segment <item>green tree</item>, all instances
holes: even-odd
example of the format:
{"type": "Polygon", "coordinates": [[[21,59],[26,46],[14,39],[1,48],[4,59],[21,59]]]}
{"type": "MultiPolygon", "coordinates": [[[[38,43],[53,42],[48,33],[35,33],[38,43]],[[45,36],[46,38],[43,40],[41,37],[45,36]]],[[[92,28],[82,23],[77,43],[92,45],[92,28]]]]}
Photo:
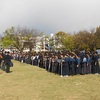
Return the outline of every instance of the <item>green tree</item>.
{"type": "Polygon", "coordinates": [[[67,50],[73,50],[74,48],[74,46],[73,35],[67,35],[63,37],[62,43],[67,50]]]}
{"type": "Polygon", "coordinates": [[[12,28],[8,29],[4,32],[4,36],[2,38],[2,44],[6,47],[10,45],[14,45],[12,46],[14,47],[20,51],[21,53],[23,51],[25,47],[29,48],[31,53],[32,49],[35,45],[36,41],[36,37],[39,35],[41,35],[41,33],[37,33],[39,32],[34,29],[31,29],[31,30],[27,28],[15,27],[17,28],[11,27],[12,28]]]}
{"type": "Polygon", "coordinates": [[[60,31],[61,32],[56,33],[57,43],[61,44],[63,49],[72,50],[74,48],[73,35],[68,34],[64,32],[60,31]]]}
{"type": "Polygon", "coordinates": [[[14,39],[12,37],[14,31],[14,27],[9,28],[11,29],[6,29],[4,33],[4,35],[1,39],[2,45],[4,48],[9,46],[14,43],[14,39]]]}
{"type": "Polygon", "coordinates": [[[57,48],[62,50],[63,49],[65,48],[63,44],[63,42],[65,38],[67,35],[65,32],[61,31],[60,31],[56,33],[55,36],[55,44],[57,48]]]}

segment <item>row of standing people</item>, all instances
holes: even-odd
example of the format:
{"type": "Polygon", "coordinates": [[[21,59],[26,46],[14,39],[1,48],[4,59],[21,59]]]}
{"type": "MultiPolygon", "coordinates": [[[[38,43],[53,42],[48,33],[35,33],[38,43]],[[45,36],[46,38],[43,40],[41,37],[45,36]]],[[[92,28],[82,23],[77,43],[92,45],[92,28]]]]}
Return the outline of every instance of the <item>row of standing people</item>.
{"type": "Polygon", "coordinates": [[[97,52],[89,53],[91,52],[86,53],[80,52],[78,54],[74,52],[59,53],[59,52],[55,54],[54,52],[52,53],[41,53],[34,55],[27,55],[29,54],[25,55],[26,54],[22,55],[15,55],[14,59],[19,60],[21,62],[34,65],[40,67],[40,68],[44,68],[45,70],[53,73],[58,74],[62,76],[67,76],[72,75],[83,74],[81,75],[93,73],[94,74],[99,74],[100,70],[98,53],[97,52]]]}

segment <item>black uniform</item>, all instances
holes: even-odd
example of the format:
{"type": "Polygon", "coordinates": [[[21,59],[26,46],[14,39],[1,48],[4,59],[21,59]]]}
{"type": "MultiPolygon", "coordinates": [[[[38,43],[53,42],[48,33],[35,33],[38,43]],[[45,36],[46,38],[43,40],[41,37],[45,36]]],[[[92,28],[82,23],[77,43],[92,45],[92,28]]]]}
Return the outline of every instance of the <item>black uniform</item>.
{"type": "Polygon", "coordinates": [[[8,54],[10,53],[8,51],[4,58],[5,68],[6,73],[9,73],[10,72],[11,62],[12,57],[8,54]]]}

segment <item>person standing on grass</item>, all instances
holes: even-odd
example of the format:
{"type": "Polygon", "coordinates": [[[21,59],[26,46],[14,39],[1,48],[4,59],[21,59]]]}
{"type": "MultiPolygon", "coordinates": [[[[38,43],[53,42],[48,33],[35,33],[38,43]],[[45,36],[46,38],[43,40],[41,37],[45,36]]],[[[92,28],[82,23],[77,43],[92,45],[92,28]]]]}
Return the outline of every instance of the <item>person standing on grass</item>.
{"type": "Polygon", "coordinates": [[[99,63],[98,58],[99,60],[98,52],[95,52],[94,55],[94,73],[97,74],[99,73],[99,63]]]}
{"type": "Polygon", "coordinates": [[[84,55],[83,60],[82,71],[82,75],[86,74],[87,63],[87,59],[86,55],[84,55]]]}
{"type": "Polygon", "coordinates": [[[11,63],[12,55],[11,57],[10,52],[6,52],[6,54],[4,58],[5,68],[6,73],[9,73],[10,71],[11,64],[12,62],[11,63]]]}
{"type": "Polygon", "coordinates": [[[3,58],[1,52],[0,54],[0,67],[1,69],[2,58],[3,58]]]}
{"type": "Polygon", "coordinates": [[[78,55],[76,55],[76,62],[77,60],[76,67],[76,74],[81,74],[82,71],[81,70],[80,61],[81,63],[80,56],[78,55]]]}
{"type": "Polygon", "coordinates": [[[87,54],[87,64],[86,71],[87,69],[87,74],[90,74],[91,72],[91,58],[90,54],[87,54]]]}
{"type": "Polygon", "coordinates": [[[72,76],[75,75],[75,55],[74,54],[70,54],[69,65],[70,63],[70,73],[72,76]]]}
{"type": "Polygon", "coordinates": [[[69,70],[69,63],[70,59],[69,54],[66,54],[65,59],[65,72],[67,77],[70,73],[69,70]]]}
{"type": "Polygon", "coordinates": [[[1,70],[5,71],[5,65],[4,61],[5,55],[5,51],[3,49],[1,54],[2,56],[2,57],[1,61],[2,59],[1,64],[1,70]]]}

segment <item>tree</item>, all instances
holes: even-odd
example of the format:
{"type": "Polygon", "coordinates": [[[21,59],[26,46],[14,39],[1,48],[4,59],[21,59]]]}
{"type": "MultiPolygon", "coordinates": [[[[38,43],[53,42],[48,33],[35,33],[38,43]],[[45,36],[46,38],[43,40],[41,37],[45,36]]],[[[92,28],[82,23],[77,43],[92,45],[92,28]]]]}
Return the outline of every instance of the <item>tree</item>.
{"type": "Polygon", "coordinates": [[[74,48],[73,35],[72,36],[64,32],[60,31],[61,32],[56,33],[57,43],[60,45],[62,45],[62,48],[68,50],[72,50],[74,48]]]}
{"type": "Polygon", "coordinates": [[[12,35],[14,31],[14,27],[9,28],[11,29],[6,29],[4,33],[4,35],[1,39],[2,45],[4,48],[9,46],[14,43],[14,41],[12,37],[12,35]]]}
{"type": "Polygon", "coordinates": [[[74,48],[74,46],[73,35],[68,35],[64,36],[64,37],[62,41],[62,43],[66,49],[67,50],[73,50],[74,48]]]}
{"type": "Polygon", "coordinates": [[[96,36],[97,43],[96,47],[99,48],[100,48],[100,26],[96,28],[96,31],[94,35],[96,36]]]}
{"type": "Polygon", "coordinates": [[[64,39],[67,35],[65,32],[61,31],[60,31],[56,33],[55,36],[55,44],[58,49],[60,48],[61,49],[65,48],[64,47],[63,43],[64,39]]]}
{"type": "Polygon", "coordinates": [[[31,53],[32,49],[35,45],[36,41],[36,37],[39,35],[40,35],[42,34],[38,33],[38,31],[34,29],[31,29],[31,30],[27,28],[15,27],[17,28],[12,27],[11,28],[6,30],[4,33],[4,37],[2,38],[2,42],[4,46],[8,46],[11,45],[11,44],[21,52],[23,51],[25,47],[28,47],[30,50],[31,53]]]}
{"type": "Polygon", "coordinates": [[[32,52],[32,47],[33,49],[36,45],[36,41],[38,35],[39,36],[43,33],[37,33],[39,32],[35,29],[31,29],[31,30],[27,28],[23,28],[21,34],[23,38],[22,41],[23,39],[24,45],[24,46],[30,49],[30,52],[32,52]]]}
{"type": "Polygon", "coordinates": [[[96,42],[97,44],[96,38],[93,32],[89,32],[86,30],[82,31],[78,32],[80,33],[74,34],[74,38],[75,48],[79,49],[83,49],[88,50],[86,49],[94,50],[96,47],[96,42]]]}

